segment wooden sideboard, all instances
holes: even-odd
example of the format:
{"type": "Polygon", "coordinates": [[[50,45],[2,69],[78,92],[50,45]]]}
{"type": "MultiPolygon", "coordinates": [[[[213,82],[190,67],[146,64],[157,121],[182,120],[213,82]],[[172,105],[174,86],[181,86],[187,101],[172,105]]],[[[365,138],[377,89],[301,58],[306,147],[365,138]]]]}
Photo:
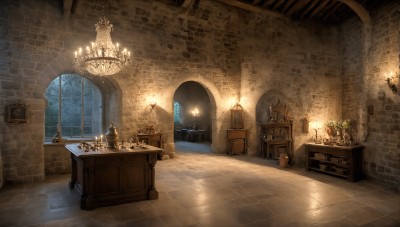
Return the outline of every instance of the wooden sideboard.
{"type": "Polygon", "coordinates": [[[71,153],[72,170],[71,172],[70,189],[76,189],[81,195],[81,201],[80,205],[81,209],[87,210],[102,206],[113,205],[129,202],[158,199],[158,192],[155,187],[155,165],[157,161],[157,155],[162,149],[148,145],[143,148],[127,149],[111,150],[107,148],[100,148],[94,151],[91,150],[86,152],[78,147],[79,144],[69,144],[65,146],[71,153]]]}
{"type": "Polygon", "coordinates": [[[336,176],[348,179],[350,181],[357,181],[363,178],[362,168],[363,156],[362,154],[363,150],[363,146],[331,146],[319,144],[313,144],[305,144],[306,160],[306,170],[312,170],[336,176]]]}
{"type": "Polygon", "coordinates": [[[231,155],[238,154],[246,154],[247,152],[247,130],[245,129],[228,129],[227,132],[227,154],[231,155]]]}
{"type": "MultiPolygon", "coordinates": [[[[139,142],[143,142],[149,145],[163,149],[164,147],[163,133],[143,134],[138,133],[140,134],[136,135],[138,136],[139,142]]],[[[163,150],[161,150],[157,157],[160,160],[162,160],[163,152],[163,150]]]]}

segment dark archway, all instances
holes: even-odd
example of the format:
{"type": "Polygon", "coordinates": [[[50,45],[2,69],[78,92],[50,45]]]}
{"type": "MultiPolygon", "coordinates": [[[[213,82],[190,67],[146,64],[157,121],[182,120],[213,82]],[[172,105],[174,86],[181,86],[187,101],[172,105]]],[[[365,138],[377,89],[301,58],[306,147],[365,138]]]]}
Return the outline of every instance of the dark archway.
{"type": "MultiPolygon", "coordinates": [[[[196,147],[196,143],[200,144],[203,143],[210,143],[212,139],[212,108],[209,95],[204,87],[200,83],[192,81],[187,81],[180,85],[175,92],[173,100],[174,100],[174,137],[175,141],[184,141],[192,143],[193,146],[185,146],[188,148],[198,149],[204,152],[204,148],[196,147]]],[[[212,149],[205,149],[210,151],[212,149]]]]}

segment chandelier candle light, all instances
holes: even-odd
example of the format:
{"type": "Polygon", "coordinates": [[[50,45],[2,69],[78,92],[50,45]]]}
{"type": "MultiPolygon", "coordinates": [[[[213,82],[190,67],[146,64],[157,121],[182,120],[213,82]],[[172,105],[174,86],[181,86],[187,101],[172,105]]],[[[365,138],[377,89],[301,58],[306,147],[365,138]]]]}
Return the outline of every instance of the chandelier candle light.
{"type": "Polygon", "coordinates": [[[110,22],[106,17],[101,17],[95,25],[96,31],[97,32],[96,41],[91,43],[91,46],[87,46],[85,51],[81,48],[75,51],[74,66],[79,73],[89,72],[90,74],[98,76],[108,76],[113,75],[121,71],[130,61],[130,52],[126,48],[121,51],[118,42],[115,46],[112,42],[111,36],[110,34],[113,28],[113,26],[110,22]]]}

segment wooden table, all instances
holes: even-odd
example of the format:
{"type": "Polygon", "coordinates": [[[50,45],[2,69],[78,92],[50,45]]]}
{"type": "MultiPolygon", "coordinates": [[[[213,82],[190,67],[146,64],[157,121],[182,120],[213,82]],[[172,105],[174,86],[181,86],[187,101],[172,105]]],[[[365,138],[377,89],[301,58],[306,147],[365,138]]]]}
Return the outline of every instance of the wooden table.
{"type": "Polygon", "coordinates": [[[163,149],[147,145],[142,148],[113,150],[106,148],[99,148],[98,150],[85,152],[85,149],[80,149],[77,144],[69,144],[65,146],[71,153],[72,168],[70,184],[70,189],[76,189],[81,195],[81,202],[80,207],[87,210],[102,206],[113,205],[129,202],[158,199],[158,192],[155,187],[155,165],[157,161],[157,154],[163,149]]]}

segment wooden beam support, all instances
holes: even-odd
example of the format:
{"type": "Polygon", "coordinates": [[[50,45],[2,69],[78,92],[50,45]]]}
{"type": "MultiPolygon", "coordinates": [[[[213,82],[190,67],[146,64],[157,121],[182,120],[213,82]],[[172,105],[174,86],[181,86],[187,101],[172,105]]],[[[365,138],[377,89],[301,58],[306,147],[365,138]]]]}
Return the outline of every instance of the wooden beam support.
{"type": "Polygon", "coordinates": [[[277,2],[276,3],[272,8],[272,10],[275,10],[283,4],[284,4],[286,0],[281,0],[277,2]]]}
{"type": "Polygon", "coordinates": [[[250,12],[258,13],[266,15],[271,15],[281,17],[283,17],[283,15],[279,13],[269,10],[265,9],[245,3],[241,2],[237,0],[218,0],[219,2],[236,7],[250,12]]]}
{"type": "Polygon", "coordinates": [[[309,2],[310,1],[299,1],[301,2],[297,2],[288,12],[287,15],[290,16],[294,13],[299,11],[303,9],[309,2]]]}
{"type": "Polygon", "coordinates": [[[321,20],[323,22],[334,14],[339,7],[342,6],[342,3],[338,2],[336,2],[336,4],[332,6],[332,7],[327,10],[329,11],[325,13],[321,20]]]}
{"type": "Polygon", "coordinates": [[[317,8],[312,11],[310,17],[312,17],[319,14],[322,9],[331,1],[329,0],[322,0],[322,3],[321,1],[317,8]]]}
{"type": "Polygon", "coordinates": [[[324,17],[324,15],[328,13],[330,9],[338,2],[333,0],[328,0],[328,4],[325,5],[324,8],[323,8],[317,13],[313,15],[313,18],[317,19],[318,18],[324,17]]]}
{"type": "Polygon", "coordinates": [[[314,0],[316,1],[312,1],[311,5],[305,10],[300,14],[299,15],[300,18],[304,18],[311,10],[314,10],[318,3],[321,3],[321,1],[320,1],[314,0]]]}
{"type": "Polygon", "coordinates": [[[360,18],[363,22],[363,23],[367,23],[370,24],[371,18],[370,20],[370,16],[368,12],[358,1],[352,0],[337,0],[349,6],[360,18]]]}
{"type": "Polygon", "coordinates": [[[264,0],[254,0],[252,3],[253,5],[257,5],[263,1],[264,0]]]}
{"type": "Polygon", "coordinates": [[[64,18],[69,18],[71,14],[72,10],[73,0],[63,0],[63,14],[64,18]]]}
{"type": "Polygon", "coordinates": [[[286,14],[295,4],[295,1],[298,1],[296,0],[288,0],[285,4],[282,10],[281,9],[282,13],[286,14]]]}

